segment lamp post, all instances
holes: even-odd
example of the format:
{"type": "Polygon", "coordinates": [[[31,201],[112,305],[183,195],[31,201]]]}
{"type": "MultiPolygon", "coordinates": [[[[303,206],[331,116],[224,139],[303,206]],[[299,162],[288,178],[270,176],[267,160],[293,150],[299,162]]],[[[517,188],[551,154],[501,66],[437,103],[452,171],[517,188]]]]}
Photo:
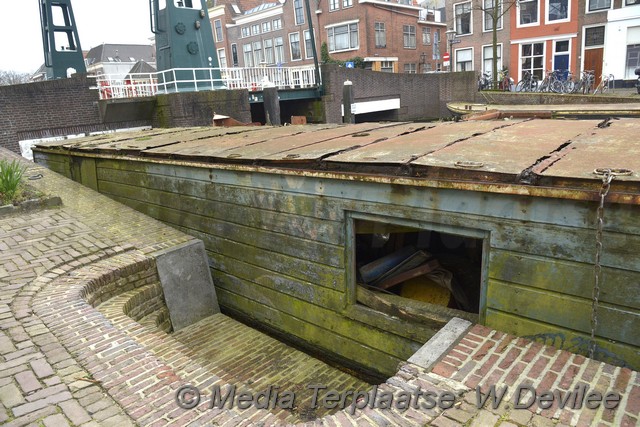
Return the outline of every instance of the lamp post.
{"type": "Polygon", "coordinates": [[[455,42],[456,38],[456,31],[453,29],[451,29],[445,32],[446,36],[449,46],[449,54],[450,56],[449,71],[453,71],[453,61],[454,57],[453,53],[453,49],[452,47],[455,42]]]}

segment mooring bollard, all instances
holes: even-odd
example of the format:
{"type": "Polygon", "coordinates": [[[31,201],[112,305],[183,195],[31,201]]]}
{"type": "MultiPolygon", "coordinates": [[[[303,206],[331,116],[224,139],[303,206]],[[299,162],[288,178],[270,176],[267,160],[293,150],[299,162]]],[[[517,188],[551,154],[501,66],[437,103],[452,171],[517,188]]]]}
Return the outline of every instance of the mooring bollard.
{"type": "Polygon", "coordinates": [[[353,86],[352,81],[348,80],[344,82],[343,89],[343,111],[344,109],[343,118],[343,123],[350,124],[355,124],[355,115],[353,109],[353,86]]]}
{"type": "Polygon", "coordinates": [[[280,109],[278,90],[277,87],[263,87],[263,100],[265,113],[266,123],[268,125],[277,126],[281,126],[280,109]]]}

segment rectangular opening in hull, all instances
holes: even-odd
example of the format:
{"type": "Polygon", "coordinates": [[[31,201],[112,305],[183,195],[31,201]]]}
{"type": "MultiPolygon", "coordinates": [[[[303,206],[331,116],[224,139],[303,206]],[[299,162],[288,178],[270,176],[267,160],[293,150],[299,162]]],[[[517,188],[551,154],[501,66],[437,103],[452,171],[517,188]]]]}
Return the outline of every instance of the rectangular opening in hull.
{"type": "Polygon", "coordinates": [[[353,219],[356,296],[357,303],[387,314],[420,322],[444,322],[455,316],[477,321],[480,307],[483,272],[483,238],[428,228],[424,226],[364,219],[353,219]]]}

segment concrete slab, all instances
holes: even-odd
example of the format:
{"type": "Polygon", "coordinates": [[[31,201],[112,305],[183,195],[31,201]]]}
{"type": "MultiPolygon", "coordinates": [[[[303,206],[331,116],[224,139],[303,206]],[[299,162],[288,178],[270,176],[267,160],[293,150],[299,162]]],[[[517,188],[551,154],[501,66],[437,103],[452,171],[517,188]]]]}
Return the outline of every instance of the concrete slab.
{"type": "Polygon", "coordinates": [[[408,362],[424,368],[429,369],[455,346],[459,340],[473,325],[471,322],[455,317],[454,317],[415,353],[408,359],[408,362]]]}
{"type": "Polygon", "coordinates": [[[220,312],[215,289],[208,265],[208,261],[203,242],[199,240],[185,243],[153,254],[156,260],[157,268],[174,331],[178,331],[207,317],[220,312]]]}

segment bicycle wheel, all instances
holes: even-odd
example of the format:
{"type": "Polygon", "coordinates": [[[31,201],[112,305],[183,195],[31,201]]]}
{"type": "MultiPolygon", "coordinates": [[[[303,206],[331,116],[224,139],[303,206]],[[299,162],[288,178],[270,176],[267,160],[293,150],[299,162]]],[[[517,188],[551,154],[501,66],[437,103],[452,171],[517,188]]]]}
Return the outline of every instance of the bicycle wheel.
{"type": "Polygon", "coordinates": [[[554,80],[551,85],[551,91],[555,93],[562,93],[563,89],[563,83],[559,80],[554,80]]]}
{"type": "Polygon", "coordinates": [[[515,92],[524,92],[524,87],[526,82],[523,80],[522,80],[518,82],[515,88],[515,92]]]}
{"type": "Polygon", "coordinates": [[[576,85],[575,81],[571,80],[566,80],[562,86],[562,89],[563,93],[569,94],[574,92],[576,89],[576,85]]]}

